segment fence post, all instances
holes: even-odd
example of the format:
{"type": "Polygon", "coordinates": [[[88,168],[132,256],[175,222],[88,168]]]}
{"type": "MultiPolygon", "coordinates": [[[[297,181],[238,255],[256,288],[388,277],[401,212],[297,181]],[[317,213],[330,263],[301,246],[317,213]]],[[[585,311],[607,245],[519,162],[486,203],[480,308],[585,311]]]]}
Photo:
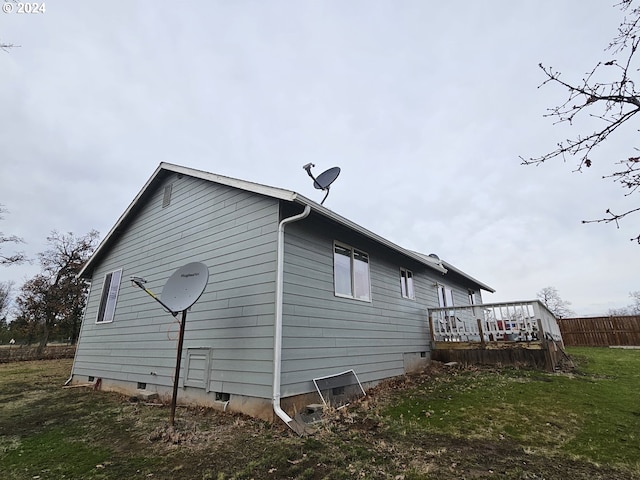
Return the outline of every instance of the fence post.
{"type": "Polygon", "coordinates": [[[554,361],[550,349],[550,342],[546,337],[546,333],[543,327],[543,323],[540,317],[537,320],[541,345],[544,351],[545,361],[545,368],[549,371],[554,371],[555,367],[554,361]]]}
{"type": "Polygon", "coordinates": [[[431,348],[435,350],[435,335],[434,330],[432,313],[429,310],[428,315],[430,332],[431,340],[431,348]]]}
{"type": "Polygon", "coordinates": [[[483,327],[482,325],[482,321],[480,318],[476,318],[480,337],[481,348],[484,349],[486,348],[486,344],[485,340],[483,327]]]}

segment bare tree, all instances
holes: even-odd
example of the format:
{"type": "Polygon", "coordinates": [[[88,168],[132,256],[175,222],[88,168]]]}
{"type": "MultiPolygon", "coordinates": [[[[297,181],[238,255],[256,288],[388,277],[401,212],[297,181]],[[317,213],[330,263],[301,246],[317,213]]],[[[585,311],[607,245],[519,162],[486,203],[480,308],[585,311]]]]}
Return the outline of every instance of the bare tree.
{"type": "Polygon", "coordinates": [[[640,291],[633,291],[635,292],[630,292],[630,297],[632,297],[633,301],[633,303],[628,307],[631,314],[634,315],[640,315],[640,291]]]}
{"type": "Polygon", "coordinates": [[[42,272],[24,284],[16,301],[18,313],[17,318],[33,331],[40,329],[42,334],[39,348],[44,348],[51,332],[63,333],[73,343],[77,338],[88,288],[87,284],[76,276],[96,247],[99,236],[97,231],[93,230],[82,237],[75,237],[73,233],[61,234],[55,231],[47,238],[50,248],[39,255],[42,272]]]}
{"type": "Polygon", "coordinates": [[[556,288],[551,286],[549,286],[544,288],[537,293],[537,297],[547,308],[551,312],[558,318],[565,318],[574,315],[574,313],[570,308],[571,302],[563,300],[560,296],[556,288]]]}
{"type": "MultiPolygon", "coordinates": [[[[12,254],[4,254],[2,251],[2,245],[8,243],[12,243],[17,244],[24,243],[23,239],[17,236],[13,235],[6,235],[0,232],[0,265],[4,266],[13,265],[23,263],[28,260],[23,252],[15,252],[12,254]]],[[[3,205],[0,205],[0,220],[3,219],[2,214],[7,212],[7,210],[3,208],[3,205]]]]}
{"type": "Polygon", "coordinates": [[[625,307],[612,309],[609,308],[608,315],[612,316],[631,315],[640,315],[640,291],[634,291],[629,293],[629,296],[633,299],[633,303],[625,307]]]}
{"type": "MultiPolygon", "coordinates": [[[[568,97],[564,103],[549,109],[545,116],[553,119],[555,124],[573,124],[580,119],[594,119],[599,125],[596,129],[559,142],[555,149],[543,155],[526,159],[521,157],[523,165],[539,165],[551,159],[573,157],[577,159],[577,172],[593,164],[595,149],[640,111],[640,90],[635,84],[634,80],[638,73],[637,51],[640,45],[640,7],[632,5],[635,0],[622,0],[616,5],[622,9],[624,17],[614,38],[605,50],[608,58],[599,62],[580,80],[565,80],[557,70],[550,66],[539,65],[547,78],[540,86],[552,84],[568,90],[568,97]]],[[[611,172],[602,178],[610,178],[625,190],[625,197],[634,193],[640,188],[640,156],[638,148],[634,148],[628,158],[615,161],[611,172]]],[[[640,211],[640,207],[616,213],[607,208],[604,217],[592,220],[582,220],[583,223],[613,222],[619,227],[619,220],[628,215],[640,211]]],[[[640,243],[640,234],[630,240],[640,243]]]]}
{"type": "Polygon", "coordinates": [[[11,303],[11,299],[13,290],[14,282],[10,281],[0,282],[0,320],[4,319],[6,320],[7,315],[8,315],[11,303]]]}

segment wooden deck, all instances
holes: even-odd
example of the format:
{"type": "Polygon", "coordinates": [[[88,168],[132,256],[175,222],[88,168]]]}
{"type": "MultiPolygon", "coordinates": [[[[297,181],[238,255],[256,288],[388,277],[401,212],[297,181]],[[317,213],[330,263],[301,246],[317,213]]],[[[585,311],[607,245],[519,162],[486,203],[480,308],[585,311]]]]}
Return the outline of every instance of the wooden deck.
{"type": "Polygon", "coordinates": [[[462,363],[514,365],[528,366],[553,371],[572,365],[571,361],[564,351],[564,345],[557,320],[538,300],[531,301],[487,304],[459,307],[450,307],[429,309],[429,317],[432,339],[432,359],[445,362],[455,361],[462,363]]]}

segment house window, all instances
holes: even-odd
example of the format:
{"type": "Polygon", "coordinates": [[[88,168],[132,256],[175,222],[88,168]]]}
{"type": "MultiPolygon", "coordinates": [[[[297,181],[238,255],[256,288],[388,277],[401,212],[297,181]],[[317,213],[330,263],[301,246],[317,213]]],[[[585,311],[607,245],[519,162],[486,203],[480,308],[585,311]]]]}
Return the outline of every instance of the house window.
{"type": "Polygon", "coordinates": [[[344,296],[366,301],[370,301],[370,286],[369,257],[367,253],[342,245],[334,244],[334,278],[335,294],[339,296],[344,296]]]}
{"type": "Polygon", "coordinates": [[[113,321],[122,273],[122,269],[120,269],[106,274],[104,280],[98,314],[96,322],[99,323],[105,323],[113,321]]]}
{"type": "Polygon", "coordinates": [[[401,290],[401,294],[403,298],[415,299],[414,285],[413,280],[413,275],[411,271],[403,268],[400,269],[401,290]]]}
{"type": "Polygon", "coordinates": [[[453,294],[452,289],[443,285],[438,285],[438,294],[439,306],[442,308],[447,307],[451,307],[454,305],[453,298],[453,294]]]}
{"type": "Polygon", "coordinates": [[[476,298],[476,294],[475,290],[470,289],[469,288],[468,293],[469,304],[472,306],[472,314],[475,315],[475,307],[473,307],[473,306],[477,304],[476,298]]]}

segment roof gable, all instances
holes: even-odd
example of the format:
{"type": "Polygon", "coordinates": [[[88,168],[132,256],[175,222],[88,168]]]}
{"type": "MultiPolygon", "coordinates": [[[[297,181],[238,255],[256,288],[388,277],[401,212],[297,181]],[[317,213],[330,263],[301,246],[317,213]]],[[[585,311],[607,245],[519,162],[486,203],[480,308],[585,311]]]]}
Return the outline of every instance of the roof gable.
{"type": "Polygon", "coordinates": [[[80,278],[90,278],[95,266],[108,251],[110,247],[116,239],[129,218],[137,212],[149,197],[154,188],[158,184],[170,173],[175,173],[189,176],[269,197],[310,207],[315,212],[386,247],[414,260],[442,274],[446,273],[450,269],[461,275],[479,288],[492,292],[494,290],[448,264],[432,257],[405,249],[345,218],[317,203],[293,191],[220,175],[174,164],[162,162],[157,168],[99,245],[92,256],[79,273],[80,278]]]}

